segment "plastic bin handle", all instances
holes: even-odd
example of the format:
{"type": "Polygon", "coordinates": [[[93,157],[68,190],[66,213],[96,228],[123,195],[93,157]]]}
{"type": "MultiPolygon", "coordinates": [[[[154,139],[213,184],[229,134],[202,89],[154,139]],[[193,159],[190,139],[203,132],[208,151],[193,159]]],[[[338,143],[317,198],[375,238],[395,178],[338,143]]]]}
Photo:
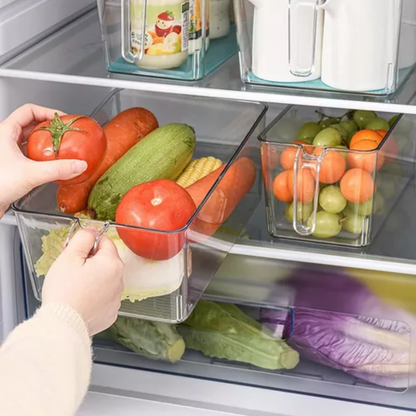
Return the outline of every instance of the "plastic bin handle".
{"type": "Polygon", "coordinates": [[[319,156],[314,155],[310,155],[303,150],[302,146],[299,146],[295,157],[293,173],[293,227],[297,234],[304,236],[310,236],[315,231],[316,225],[316,217],[318,210],[318,203],[320,187],[320,172],[322,160],[328,151],[326,147],[319,156]],[[303,212],[302,208],[299,216],[298,204],[302,196],[297,194],[306,190],[303,187],[303,181],[298,185],[298,178],[303,176],[302,169],[310,169],[315,171],[315,182],[312,215],[308,218],[300,218],[303,212]]]}
{"type": "Polygon", "coordinates": [[[316,58],[315,53],[318,34],[318,19],[321,0],[288,0],[288,50],[289,70],[294,76],[303,77],[307,77],[311,75],[314,69],[316,58]]]}
{"type": "MultiPolygon", "coordinates": [[[[101,237],[105,234],[108,229],[110,225],[110,223],[109,222],[105,222],[101,228],[99,229],[96,237],[94,243],[93,247],[90,253],[90,256],[94,256],[96,254],[101,237]]],[[[67,247],[71,238],[76,232],[79,228],[80,229],[84,228],[79,218],[74,218],[70,227],[68,231],[67,236],[65,242],[65,248],[67,247]]]]}
{"type": "Polygon", "coordinates": [[[135,63],[143,58],[145,49],[144,48],[146,32],[147,8],[147,0],[142,0],[142,10],[140,32],[136,39],[138,44],[140,44],[139,53],[133,53],[131,48],[132,40],[131,11],[131,0],[121,0],[121,53],[123,58],[128,62],[135,63]]]}

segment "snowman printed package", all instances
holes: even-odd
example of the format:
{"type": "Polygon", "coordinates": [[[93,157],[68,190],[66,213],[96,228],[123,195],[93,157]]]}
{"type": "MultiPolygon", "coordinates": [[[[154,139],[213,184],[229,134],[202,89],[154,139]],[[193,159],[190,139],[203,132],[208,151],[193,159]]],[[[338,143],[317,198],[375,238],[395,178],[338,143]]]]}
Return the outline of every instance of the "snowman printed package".
{"type": "MultiPolygon", "coordinates": [[[[189,2],[181,0],[147,0],[145,20],[144,47],[144,53],[142,59],[137,62],[137,65],[150,69],[166,69],[178,67],[184,63],[188,56],[189,30],[189,2]]],[[[131,0],[131,19],[130,23],[131,33],[131,52],[138,55],[142,47],[143,21],[143,0],[131,0]]]]}

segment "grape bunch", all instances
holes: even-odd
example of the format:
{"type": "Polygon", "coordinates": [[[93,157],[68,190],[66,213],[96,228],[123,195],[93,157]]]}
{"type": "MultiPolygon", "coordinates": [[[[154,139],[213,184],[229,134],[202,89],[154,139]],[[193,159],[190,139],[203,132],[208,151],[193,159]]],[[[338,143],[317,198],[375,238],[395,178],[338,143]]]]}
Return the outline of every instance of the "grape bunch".
{"type": "MultiPolygon", "coordinates": [[[[312,234],[316,238],[325,239],[337,236],[342,230],[356,236],[363,232],[364,218],[383,211],[385,197],[394,196],[394,185],[385,186],[382,193],[377,188],[376,173],[383,169],[400,169],[392,164],[399,154],[408,150],[399,145],[404,141],[398,141],[391,135],[381,148],[379,148],[391,126],[396,122],[398,115],[388,121],[371,111],[349,111],[339,118],[328,117],[319,112],[320,120],[307,122],[301,126],[297,134],[296,146],[285,146],[282,152],[271,146],[263,155],[263,162],[271,172],[280,163],[282,171],[273,178],[272,191],[276,199],[287,204],[283,214],[289,223],[293,223],[295,211],[293,199],[296,195],[296,221],[311,227],[315,223],[315,228],[312,234]],[[315,218],[314,211],[316,188],[318,186],[318,210],[315,218]]],[[[410,133],[412,126],[410,121],[400,120],[401,135],[410,133]]]]}

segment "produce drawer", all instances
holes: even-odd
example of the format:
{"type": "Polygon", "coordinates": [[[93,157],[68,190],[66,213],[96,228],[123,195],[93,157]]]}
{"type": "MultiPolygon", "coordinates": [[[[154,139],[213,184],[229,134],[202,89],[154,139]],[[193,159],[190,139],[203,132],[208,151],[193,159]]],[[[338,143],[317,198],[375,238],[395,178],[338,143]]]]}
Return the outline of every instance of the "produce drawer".
{"type": "MultiPolygon", "coordinates": [[[[103,125],[123,110],[133,107],[145,107],[157,117],[160,126],[172,123],[186,124],[194,127],[197,138],[194,159],[212,155],[227,165],[212,186],[194,214],[183,228],[175,231],[159,231],[134,227],[127,228],[113,222],[98,221],[86,216],[67,215],[60,212],[56,201],[57,185],[49,184],[36,189],[13,206],[16,216],[30,273],[31,282],[36,296],[40,300],[44,277],[52,263],[60,253],[64,244],[79,227],[94,225],[113,240],[116,244],[120,255],[126,265],[124,276],[125,288],[120,314],[131,317],[138,317],[164,322],[180,322],[187,318],[212,277],[255,209],[259,202],[261,190],[259,150],[256,137],[264,126],[265,107],[261,104],[194,98],[160,94],[141,94],[124,90],[116,90],[94,112],[92,116],[103,125]],[[135,238],[163,242],[176,253],[168,259],[158,260],[140,257],[129,250],[117,234],[127,232],[135,238]],[[231,174],[242,162],[249,163],[254,172],[252,186],[233,210],[231,194],[224,187],[231,174]],[[216,222],[209,216],[214,211],[216,222]]],[[[135,170],[147,165],[142,161],[138,161],[135,170]]],[[[231,188],[233,197],[236,188],[231,188]]]]}
{"type": "Polygon", "coordinates": [[[415,130],[411,119],[386,113],[360,112],[293,106],[289,106],[260,135],[264,184],[266,192],[266,213],[270,236],[364,248],[371,243],[401,195],[414,173],[415,149],[415,130]]]}
{"type": "Polygon", "coordinates": [[[128,319],[121,319],[108,331],[97,336],[94,341],[96,362],[114,365],[259,387],[328,397],[415,411],[415,353],[414,346],[415,316],[415,284],[413,276],[366,271],[350,268],[329,267],[230,255],[221,266],[190,318],[180,325],[174,326],[128,319]],[[238,292],[233,300],[216,297],[221,283],[234,286],[238,292]],[[261,304],[250,303],[241,299],[252,297],[252,291],[266,295],[261,304]],[[240,280],[233,272],[237,268],[243,276],[240,280]],[[249,282],[244,280],[246,274],[253,279],[249,282]]]}

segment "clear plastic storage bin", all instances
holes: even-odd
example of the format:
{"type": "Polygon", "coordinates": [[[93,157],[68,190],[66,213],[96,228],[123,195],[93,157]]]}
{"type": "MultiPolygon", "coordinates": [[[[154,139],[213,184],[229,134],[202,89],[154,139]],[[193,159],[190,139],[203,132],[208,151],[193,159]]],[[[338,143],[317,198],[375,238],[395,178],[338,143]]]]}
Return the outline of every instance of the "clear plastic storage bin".
{"type": "Polygon", "coordinates": [[[380,113],[373,123],[384,125],[389,132],[380,128],[381,135],[371,129],[364,129],[357,133],[334,133],[341,124],[327,124],[341,121],[342,129],[351,122],[347,117],[353,113],[340,110],[290,106],[277,117],[260,136],[264,185],[266,193],[266,209],[268,230],[271,236],[361,247],[369,245],[400,196],[414,173],[415,149],[415,132],[412,120],[403,115],[395,118],[393,114],[380,113]],[[319,123],[323,113],[330,116],[319,123]],[[336,144],[327,140],[338,140],[336,144]]]}
{"type": "Polygon", "coordinates": [[[97,239],[104,233],[114,241],[126,266],[124,274],[125,289],[120,314],[165,322],[180,322],[187,318],[212,277],[244,227],[259,201],[261,190],[260,159],[256,137],[264,125],[265,106],[259,104],[227,101],[159,94],[140,94],[123,90],[112,93],[91,115],[103,125],[120,112],[131,107],[144,107],[153,112],[161,125],[175,122],[194,126],[197,137],[197,144],[193,159],[213,155],[227,165],[187,224],[180,230],[165,232],[125,226],[113,223],[96,221],[87,217],[63,215],[57,207],[56,198],[57,184],[50,184],[37,188],[13,205],[23,244],[35,296],[40,300],[44,277],[53,262],[61,252],[65,243],[79,227],[94,226],[100,230],[97,239]],[[250,159],[256,175],[253,185],[228,217],[225,213],[230,207],[232,192],[229,199],[222,191],[217,191],[229,169],[243,157],[250,159]],[[124,232],[164,244],[177,254],[164,261],[143,259],[130,251],[119,237],[124,232]],[[220,201],[224,210],[214,210],[220,201]]]}
{"type": "Polygon", "coordinates": [[[414,68],[416,61],[416,8],[414,0],[235,0],[235,7],[240,60],[241,75],[242,81],[250,84],[323,90],[356,92],[374,95],[386,95],[392,93],[407,80],[414,68]]]}
{"type": "Polygon", "coordinates": [[[111,72],[159,77],[182,80],[199,80],[237,53],[236,35],[234,26],[230,27],[230,19],[229,0],[213,0],[212,5],[206,0],[97,0],[107,68],[111,72]],[[210,24],[215,25],[212,38],[210,39],[210,24]],[[142,39],[144,39],[144,48],[142,48],[142,39]]]}

